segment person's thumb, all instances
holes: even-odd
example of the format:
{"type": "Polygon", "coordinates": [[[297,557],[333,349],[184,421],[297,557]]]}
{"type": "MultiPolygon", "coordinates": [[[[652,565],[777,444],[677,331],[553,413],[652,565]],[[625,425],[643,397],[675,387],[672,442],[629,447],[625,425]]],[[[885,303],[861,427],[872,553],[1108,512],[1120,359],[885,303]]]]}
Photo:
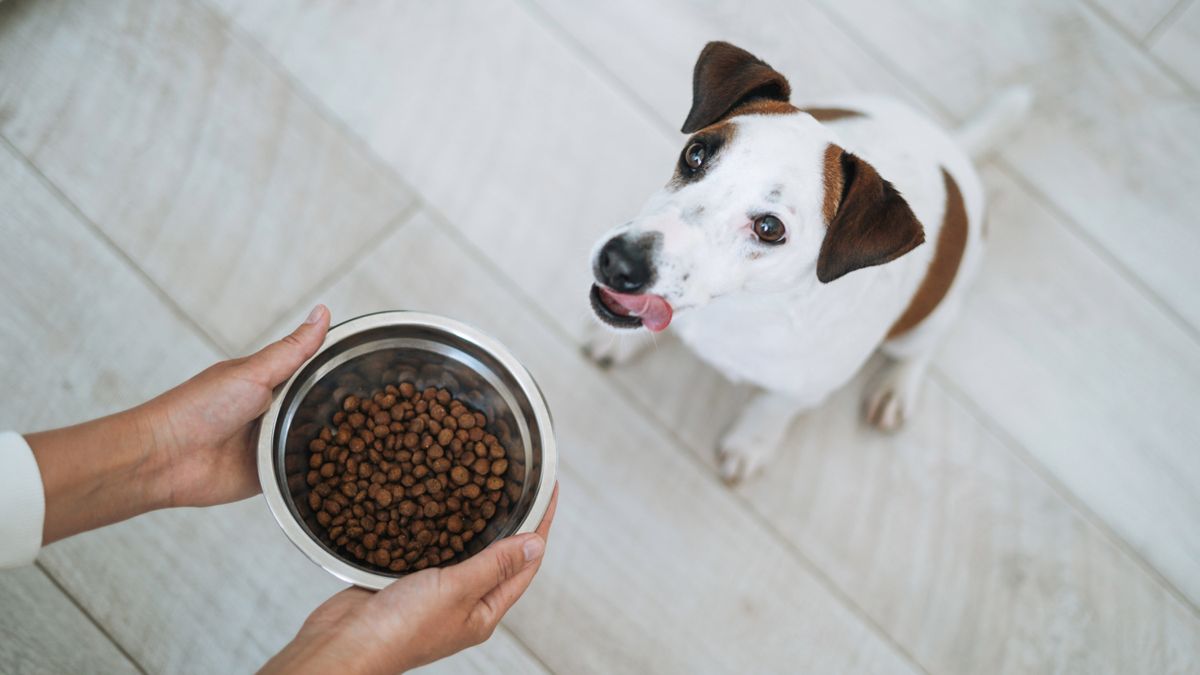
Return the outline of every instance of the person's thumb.
{"type": "Polygon", "coordinates": [[[289,378],[303,362],[312,356],[319,348],[329,327],[330,315],[326,306],[318,304],[311,312],[305,321],[290,334],[279,340],[268,345],[247,359],[246,366],[254,370],[255,374],[269,387],[274,388],[289,378]]]}
{"type": "Polygon", "coordinates": [[[472,600],[478,600],[537,562],[542,556],[545,546],[543,538],[535,532],[499,540],[472,557],[444,570],[455,590],[463,596],[472,600]]]}

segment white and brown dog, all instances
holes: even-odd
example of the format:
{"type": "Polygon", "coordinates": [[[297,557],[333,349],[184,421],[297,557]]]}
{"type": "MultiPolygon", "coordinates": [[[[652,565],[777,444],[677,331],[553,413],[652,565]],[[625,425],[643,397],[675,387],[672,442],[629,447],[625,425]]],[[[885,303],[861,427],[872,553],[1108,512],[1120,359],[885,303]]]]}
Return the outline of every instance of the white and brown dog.
{"type": "MultiPolygon", "coordinates": [[[[877,427],[894,431],[911,413],[931,355],[958,310],[983,257],[984,192],[970,158],[1024,116],[1031,99],[1025,90],[1011,91],[953,137],[902,103],[874,98],[855,98],[802,108],[789,104],[790,86],[782,75],[751,54],[728,43],[714,42],[703,48],[694,69],[693,104],[681,131],[688,134],[672,180],[650,200],[639,215],[602,238],[593,256],[592,308],[609,327],[662,331],[673,321],[682,340],[701,358],[735,381],[746,381],[762,389],[719,445],[721,476],[735,482],[758,470],[773,455],[795,414],[813,407],[851,379],[878,347],[889,357],[888,365],[866,395],[866,416],[877,427]]],[[[633,357],[636,344],[598,334],[588,349],[597,361],[619,363],[633,357]]]]}

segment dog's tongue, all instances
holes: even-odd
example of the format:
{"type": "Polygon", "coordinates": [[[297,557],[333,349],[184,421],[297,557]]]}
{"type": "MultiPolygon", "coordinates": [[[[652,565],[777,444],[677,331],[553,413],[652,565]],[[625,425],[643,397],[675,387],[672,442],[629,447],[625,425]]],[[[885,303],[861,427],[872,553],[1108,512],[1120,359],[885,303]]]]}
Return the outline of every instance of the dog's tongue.
{"type": "Polygon", "coordinates": [[[622,294],[603,287],[602,292],[615,304],[619,305],[631,315],[640,318],[647,329],[653,332],[660,332],[666,329],[672,319],[673,311],[669,303],[661,296],[650,294],[622,294]]]}

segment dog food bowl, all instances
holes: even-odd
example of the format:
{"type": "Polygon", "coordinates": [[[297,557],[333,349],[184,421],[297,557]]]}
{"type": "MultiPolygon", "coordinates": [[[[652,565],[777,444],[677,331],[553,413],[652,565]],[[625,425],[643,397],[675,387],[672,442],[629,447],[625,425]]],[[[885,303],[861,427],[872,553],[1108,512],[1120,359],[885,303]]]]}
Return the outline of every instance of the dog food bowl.
{"type": "Polygon", "coordinates": [[[404,311],[391,311],[357,317],[331,328],[320,350],[277,392],[259,428],[258,465],[260,482],[270,510],[287,536],[305,555],[338,578],[364,588],[381,589],[405,573],[390,572],[341,554],[319,538],[316,515],[308,505],[308,443],[337,411],[338,402],[350,394],[362,397],[386,385],[410,380],[419,388],[442,387],[489,418],[491,430],[509,453],[508,481],[519,494],[506,510],[498,511],[484,531],[469,542],[468,553],[474,553],[496,539],[536,530],[549,505],[556,476],[556,448],[549,409],[530,373],[497,341],[464,324],[435,315],[404,311]]]}

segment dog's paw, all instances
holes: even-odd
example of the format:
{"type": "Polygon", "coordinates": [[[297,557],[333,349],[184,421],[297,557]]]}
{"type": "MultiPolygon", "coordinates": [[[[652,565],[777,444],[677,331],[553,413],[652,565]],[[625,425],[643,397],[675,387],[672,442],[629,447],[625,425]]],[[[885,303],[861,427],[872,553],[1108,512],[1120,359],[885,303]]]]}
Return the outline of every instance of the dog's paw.
{"type": "Polygon", "coordinates": [[[631,361],[646,348],[650,340],[640,332],[624,331],[618,332],[593,323],[588,328],[583,347],[583,354],[602,368],[622,365],[631,361]]]}
{"type": "Polygon", "coordinates": [[[864,401],[864,414],[868,423],[880,430],[889,433],[897,432],[912,415],[915,409],[925,370],[924,364],[901,362],[892,362],[885,366],[868,387],[864,401]]]}
{"type": "Polygon", "coordinates": [[[770,439],[751,433],[743,433],[736,429],[721,440],[717,451],[718,471],[721,478],[727,485],[735,486],[758,474],[775,454],[777,439],[770,439]]]}

